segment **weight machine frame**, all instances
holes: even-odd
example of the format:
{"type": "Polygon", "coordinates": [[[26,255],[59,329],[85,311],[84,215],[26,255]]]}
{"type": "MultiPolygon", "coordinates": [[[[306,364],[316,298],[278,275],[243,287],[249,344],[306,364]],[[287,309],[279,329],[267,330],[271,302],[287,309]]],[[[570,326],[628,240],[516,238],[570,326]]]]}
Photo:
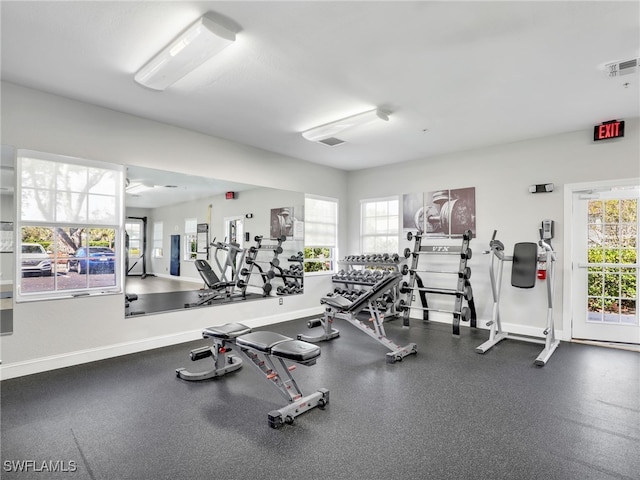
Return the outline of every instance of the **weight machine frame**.
{"type": "Polygon", "coordinates": [[[509,261],[514,262],[516,248],[513,256],[505,256],[503,243],[495,239],[496,231],[494,231],[490,246],[492,257],[490,268],[491,285],[494,303],[493,302],[492,320],[487,323],[490,328],[490,336],[488,340],[476,348],[477,353],[483,354],[501,341],[509,339],[545,345],[543,350],[533,363],[538,366],[545,366],[561,341],[556,339],[553,318],[553,312],[555,277],[555,263],[557,258],[555,252],[549,243],[541,239],[537,245],[544,249],[547,267],[547,278],[546,282],[548,303],[546,328],[543,332],[545,339],[511,334],[503,330],[500,317],[499,306],[501,291],[504,262],[509,261]],[[497,274],[495,267],[496,261],[498,263],[497,274]]]}

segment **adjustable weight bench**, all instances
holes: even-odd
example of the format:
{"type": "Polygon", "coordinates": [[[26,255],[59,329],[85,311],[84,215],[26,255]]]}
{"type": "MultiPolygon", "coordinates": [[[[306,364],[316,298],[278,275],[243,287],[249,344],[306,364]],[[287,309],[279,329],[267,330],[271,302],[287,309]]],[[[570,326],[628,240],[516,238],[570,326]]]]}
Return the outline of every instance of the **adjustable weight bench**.
{"type": "Polygon", "coordinates": [[[392,351],[386,354],[386,363],[394,363],[409,355],[417,353],[417,347],[415,343],[410,343],[402,348],[386,337],[384,326],[384,318],[375,301],[382,296],[390,289],[397,285],[403,277],[399,271],[388,275],[375,284],[372,288],[352,302],[341,296],[326,297],[321,299],[321,304],[327,305],[323,318],[308,322],[308,327],[312,328],[320,325],[324,330],[322,334],[316,336],[304,335],[298,335],[298,339],[310,342],[316,342],[330,340],[339,336],[339,331],[332,326],[334,319],[339,318],[347,321],[392,351]],[[367,307],[372,315],[369,321],[373,324],[371,328],[357,318],[359,313],[367,307]]]}
{"type": "Polygon", "coordinates": [[[265,379],[277,389],[287,401],[288,405],[268,413],[269,427],[278,428],[285,423],[292,424],[296,417],[315,407],[324,408],[329,401],[329,391],[323,388],[305,397],[291,374],[296,365],[287,366],[286,361],[308,366],[313,366],[320,355],[320,348],[310,343],[294,339],[274,332],[264,331],[252,332],[250,328],[240,323],[232,323],[219,326],[206,328],[203,332],[203,338],[212,338],[214,343],[212,347],[203,347],[191,351],[191,359],[195,361],[212,356],[215,364],[212,370],[200,373],[192,373],[180,368],[176,370],[177,376],[185,380],[196,381],[221,376],[236,370],[242,366],[242,359],[230,353],[229,343],[235,345],[244,356],[264,375],[265,379]]]}
{"type": "Polygon", "coordinates": [[[207,287],[207,291],[202,294],[203,297],[198,302],[184,304],[185,308],[200,306],[206,304],[208,304],[223,294],[227,297],[229,297],[231,293],[231,289],[236,286],[234,282],[221,281],[207,261],[202,259],[196,259],[194,264],[204,282],[207,287]]]}

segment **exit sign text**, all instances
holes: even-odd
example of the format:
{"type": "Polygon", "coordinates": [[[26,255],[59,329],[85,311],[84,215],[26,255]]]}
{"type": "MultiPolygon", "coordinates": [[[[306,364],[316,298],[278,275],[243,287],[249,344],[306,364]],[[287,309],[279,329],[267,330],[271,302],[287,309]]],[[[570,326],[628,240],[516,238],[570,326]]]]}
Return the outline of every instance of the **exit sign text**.
{"type": "Polygon", "coordinates": [[[600,125],[594,126],[594,141],[597,141],[614,138],[624,137],[624,121],[618,121],[614,120],[612,121],[604,122],[600,125]]]}

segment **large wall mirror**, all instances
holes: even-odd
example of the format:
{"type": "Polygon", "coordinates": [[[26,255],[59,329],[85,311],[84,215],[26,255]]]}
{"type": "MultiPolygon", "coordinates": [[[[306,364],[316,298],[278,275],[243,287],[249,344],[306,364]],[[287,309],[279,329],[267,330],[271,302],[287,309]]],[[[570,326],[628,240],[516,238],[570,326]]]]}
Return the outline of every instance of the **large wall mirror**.
{"type": "Polygon", "coordinates": [[[0,145],[0,152],[0,335],[11,334],[13,330],[13,305],[14,251],[13,239],[14,235],[14,206],[15,160],[15,148],[8,145],[0,145]]]}
{"type": "Polygon", "coordinates": [[[126,315],[135,315],[260,299],[267,297],[303,293],[304,193],[267,188],[146,168],[130,166],[127,170],[125,203],[126,217],[125,264],[126,315]]]}
{"type": "MultiPolygon", "coordinates": [[[[56,290],[71,294],[85,287],[114,287],[119,260],[124,271],[125,315],[136,315],[262,299],[267,297],[303,293],[304,194],[146,168],[126,167],[124,257],[117,259],[118,241],[115,228],[60,228],[23,225],[19,276],[20,292],[38,293],[56,290]]],[[[3,144],[0,167],[0,286],[1,334],[11,333],[13,329],[12,315],[16,261],[14,240],[15,168],[16,148],[3,144]]]]}

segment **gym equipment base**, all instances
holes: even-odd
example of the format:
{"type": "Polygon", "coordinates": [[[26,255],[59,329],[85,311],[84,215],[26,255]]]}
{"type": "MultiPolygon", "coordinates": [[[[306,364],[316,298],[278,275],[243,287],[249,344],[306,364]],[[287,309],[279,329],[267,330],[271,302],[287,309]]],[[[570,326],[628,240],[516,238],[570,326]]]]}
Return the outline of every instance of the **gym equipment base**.
{"type": "Polygon", "coordinates": [[[324,388],[320,388],[317,392],[301,398],[294,403],[268,413],[268,420],[270,428],[279,428],[284,424],[293,424],[294,418],[317,406],[322,409],[329,403],[329,391],[324,388]]]}
{"type": "Polygon", "coordinates": [[[487,351],[500,342],[507,339],[525,342],[545,345],[545,347],[536,358],[534,362],[535,366],[544,366],[548,361],[560,343],[559,339],[551,341],[550,337],[546,337],[550,340],[539,338],[511,334],[503,331],[498,333],[493,333],[488,340],[475,349],[476,353],[484,354],[487,351]]]}

